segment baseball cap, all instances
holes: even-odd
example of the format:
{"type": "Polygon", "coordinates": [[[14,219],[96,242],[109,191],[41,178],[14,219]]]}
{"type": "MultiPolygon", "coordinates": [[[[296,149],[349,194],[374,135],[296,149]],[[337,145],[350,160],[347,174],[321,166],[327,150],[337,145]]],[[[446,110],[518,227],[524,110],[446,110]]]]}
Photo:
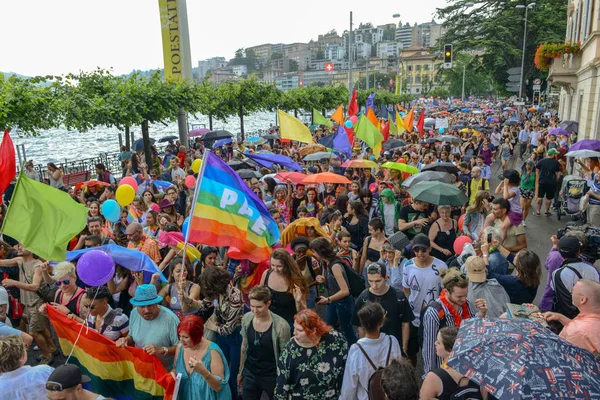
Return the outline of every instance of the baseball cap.
{"type": "Polygon", "coordinates": [[[547,153],[549,155],[555,155],[560,153],[555,149],[553,148],[551,149],[549,149],[547,153]]]}
{"type": "Polygon", "coordinates": [[[82,374],[80,369],[77,365],[70,364],[58,366],[50,375],[46,383],[46,389],[50,391],[60,391],[71,388],[84,383],[90,382],[91,379],[87,376],[82,374]]]}
{"type": "Polygon", "coordinates": [[[412,249],[419,248],[426,248],[426,249],[430,248],[431,244],[430,240],[427,235],[423,234],[417,234],[413,239],[412,245],[412,249]]]}
{"type": "Polygon", "coordinates": [[[581,246],[580,241],[576,238],[572,236],[564,236],[559,240],[558,247],[561,254],[574,255],[580,250],[581,246]]]}
{"type": "Polygon", "coordinates": [[[384,264],[380,262],[374,262],[376,263],[372,263],[367,266],[367,274],[379,274],[382,276],[386,276],[387,274],[387,270],[385,264],[384,264]]]}
{"type": "Polygon", "coordinates": [[[466,260],[467,276],[470,282],[478,283],[485,282],[487,277],[486,265],[483,259],[479,257],[475,256],[471,256],[466,260]]]}

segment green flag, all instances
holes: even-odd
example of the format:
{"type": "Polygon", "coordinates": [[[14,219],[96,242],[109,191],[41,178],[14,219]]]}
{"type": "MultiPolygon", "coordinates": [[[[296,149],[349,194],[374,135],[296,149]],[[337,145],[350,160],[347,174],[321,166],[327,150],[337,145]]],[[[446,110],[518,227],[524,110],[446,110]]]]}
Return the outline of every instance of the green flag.
{"type": "Polygon", "coordinates": [[[365,142],[369,147],[374,148],[383,141],[384,137],[379,130],[365,115],[361,115],[361,116],[355,128],[356,136],[365,142]]]}
{"type": "Polygon", "coordinates": [[[2,228],[2,233],[12,237],[22,243],[25,248],[44,259],[52,261],[64,261],[66,257],[66,249],[70,240],[84,229],[86,225],[88,211],[85,206],[76,202],[66,193],[57,189],[29,178],[21,170],[2,228]]]}
{"type": "Polygon", "coordinates": [[[389,123],[390,121],[390,134],[394,135],[398,134],[398,130],[396,125],[393,120],[392,121],[390,117],[389,123]]]}
{"type": "Polygon", "coordinates": [[[324,125],[330,128],[333,126],[333,122],[322,115],[320,112],[313,108],[313,119],[316,124],[320,125],[324,125]]]}

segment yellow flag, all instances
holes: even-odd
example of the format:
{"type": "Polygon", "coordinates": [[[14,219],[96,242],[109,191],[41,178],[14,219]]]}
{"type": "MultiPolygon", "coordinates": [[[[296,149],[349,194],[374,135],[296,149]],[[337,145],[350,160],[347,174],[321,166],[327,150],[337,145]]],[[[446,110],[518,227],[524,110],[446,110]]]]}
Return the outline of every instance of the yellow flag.
{"type": "Polygon", "coordinates": [[[291,115],[284,112],[280,110],[277,110],[280,128],[280,134],[282,139],[286,139],[312,144],[313,142],[312,135],[309,129],[299,120],[291,115]]]}
{"type": "Polygon", "coordinates": [[[382,149],[382,146],[383,142],[379,142],[373,149],[373,153],[377,158],[380,157],[382,149]]]}
{"type": "Polygon", "coordinates": [[[380,129],[380,123],[372,109],[372,108],[369,107],[369,108],[366,115],[367,119],[378,129],[380,129]]]}
{"type": "Polygon", "coordinates": [[[396,119],[397,133],[400,134],[404,133],[406,131],[406,127],[404,126],[404,122],[400,115],[399,114],[397,110],[396,112],[396,119]]]}
{"type": "Polygon", "coordinates": [[[343,125],[344,123],[344,116],[343,107],[341,104],[331,117],[330,119],[331,119],[340,125],[343,125]]]}

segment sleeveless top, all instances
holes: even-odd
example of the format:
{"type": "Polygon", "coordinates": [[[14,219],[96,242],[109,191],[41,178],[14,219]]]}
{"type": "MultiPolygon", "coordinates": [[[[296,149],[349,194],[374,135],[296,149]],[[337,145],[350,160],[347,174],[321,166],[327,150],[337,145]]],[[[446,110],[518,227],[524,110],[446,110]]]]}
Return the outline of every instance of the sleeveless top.
{"type": "MultiPolygon", "coordinates": [[[[182,306],[179,300],[177,289],[175,285],[171,283],[168,289],[168,296],[167,300],[169,309],[174,313],[181,319],[182,317],[188,315],[193,314],[197,311],[193,310],[183,313],[182,310],[182,306]]],[[[188,296],[191,290],[192,282],[188,281],[185,289],[188,296]]]]}
{"type": "Polygon", "coordinates": [[[65,186],[63,180],[63,175],[61,170],[61,175],[59,179],[53,179],[52,174],[48,174],[49,183],[51,187],[57,188],[61,188],[65,186]]]}
{"type": "Polygon", "coordinates": [[[437,397],[438,400],[451,400],[453,395],[456,391],[458,389],[458,385],[451,376],[446,370],[441,368],[438,368],[431,371],[433,373],[441,380],[442,386],[442,391],[437,397]]]}
{"type": "Polygon", "coordinates": [[[271,293],[271,300],[270,311],[285,319],[290,325],[293,325],[294,316],[297,312],[296,305],[293,294],[287,292],[277,291],[273,289],[268,286],[268,282],[271,271],[267,271],[264,285],[268,287],[271,293]]]}
{"type": "MultiPolygon", "coordinates": [[[[452,223],[451,229],[447,231],[442,231],[440,224],[436,221],[434,222],[438,227],[438,232],[433,242],[442,248],[449,250],[454,254],[453,245],[457,235],[455,224],[455,220],[451,219],[452,223]]],[[[446,256],[441,252],[436,249],[431,248],[431,255],[445,262],[450,256],[446,256]]]]}
{"type": "Polygon", "coordinates": [[[76,314],[74,315],[79,315],[80,307],[80,299],[83,294],[85,294],[85,290],[78,287],[73,295],[67,304],[62,303],[63,294],[63,290],[58,290],[56,299],[58,303],[67,307],[71,313],[76,314]]]}

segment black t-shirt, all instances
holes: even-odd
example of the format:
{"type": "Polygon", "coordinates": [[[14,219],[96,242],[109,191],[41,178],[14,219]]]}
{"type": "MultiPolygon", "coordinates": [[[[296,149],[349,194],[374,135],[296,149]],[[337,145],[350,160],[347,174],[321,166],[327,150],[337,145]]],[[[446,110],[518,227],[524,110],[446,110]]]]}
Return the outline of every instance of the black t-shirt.
{"type": "Polygon", "coordinates": [[[546,184],[553,185],[557,184],[556,173],[561,170],[560,163],[556,159],[552,158],[545,158],[537,162],[536,167],[539,171],[539,184],[546,184]]]}
{"type": "Polygon", "coordinates": [[[250,323],[248,328],[247,335],[248,349],[245,367],[257,376],[272,376],[276,375],[276,371],[277,361],[274,352],[272,334],[273,323],[265,332],[260,333],[255,330],[252,323],[250,323]]]}
{"type": "MultiPolygon", "coordinates": [[[[399,212],[399,218],[407,222],[411,222],[418,219],[424,218],[428,218],[429,214],[427,210],[423,212],[415,210],[412,205],[408,205],[401,208],[399,212]]],[[[411,241],[418,233],[426,233],[426,229],[420,225],[411,227],[403,232],[411,241]]]]}
{"type": "Polygon", "coordinates": [[[409,323],[414,319],[414,315],[407,298],[402,291],[398,291],[394,288],[390,286],[388,291],[384,295],[380,296],[374,294],[367,288],[360,294],[356,301],[352,320],[352,324],[356,326],[360,326],[360,321],[358,317],[358,311],[369,301],[380,303],[387,312],[385,323],[380,332],[382,332],[396,337],[399,343],[402,344],[402,323],[409,323]]]}
{"type": "Polygon", "coordinates": [[[297,215],[297,209],[300,205],[301,202],[307,200],[307,196],[305,195],[304,197],[300,198],[298,198],[294,196],[292,199],[292,217],[294,220],[298,218],[297,215]]]}

